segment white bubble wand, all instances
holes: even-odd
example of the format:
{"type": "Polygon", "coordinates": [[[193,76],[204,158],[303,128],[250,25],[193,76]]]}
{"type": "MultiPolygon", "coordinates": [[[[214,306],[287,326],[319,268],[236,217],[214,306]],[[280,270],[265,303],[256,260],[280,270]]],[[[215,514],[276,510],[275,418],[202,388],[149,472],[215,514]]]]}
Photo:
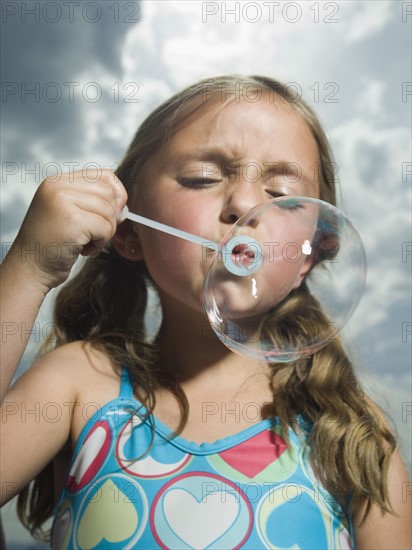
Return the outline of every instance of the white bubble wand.
{"type": "Polygon", "coordinates": [[[250,275],[259,270],[263,262],[263,254],[260,246],[254,238],[247,236],[240,236],[234,237],[226,243],[222,245],[173,227],[130,212],[126,205],[122,211],[121,220],[127,219],[188,241],[209,249],[216,253],[222,252],[222,260],[227,270],[236,275],[243,276],[250,275]]]}

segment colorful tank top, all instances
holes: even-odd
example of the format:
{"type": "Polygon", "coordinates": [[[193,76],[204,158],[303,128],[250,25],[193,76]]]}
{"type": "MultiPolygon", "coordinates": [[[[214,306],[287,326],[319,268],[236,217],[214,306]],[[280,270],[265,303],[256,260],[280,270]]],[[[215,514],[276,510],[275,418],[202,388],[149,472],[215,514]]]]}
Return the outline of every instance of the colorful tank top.
{"type": "Polygon", "coordinates": [[[325,550],[354,548],[351,521],[331,495],[320,485],[311,468],[308,458],[309,449],[301,437],[290,431],[290,445],[284,441],[277,419],[267,419],[254,424],[239,433],[211,443],[196,444],[178,436],[170,440],[171,431],[160,421],[152,417],[144,418],[145,409],[133,397],[133,391],[127,371],[123,369],[120,396],[96,411],[86,424],[78,440],[70,467],[69,474],[55,512],[52,529],[52,548],[57,550],[76,549],[236,549],[284,548],[325,550]]]}

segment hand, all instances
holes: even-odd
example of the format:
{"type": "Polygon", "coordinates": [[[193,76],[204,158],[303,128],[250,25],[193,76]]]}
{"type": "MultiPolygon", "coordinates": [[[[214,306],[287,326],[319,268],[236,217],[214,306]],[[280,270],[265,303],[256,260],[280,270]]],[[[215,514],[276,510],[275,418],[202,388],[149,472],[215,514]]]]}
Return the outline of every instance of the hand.
{"type": "Polygon", "coordinates": [[[127,200],[127,193],[121,182],[110,169],[99,170],[95,169],[86,173],[78,172],[63,175],[57,180],[50,178],[45,179],[37,190],[15,241],[5,261],[18,262],[17,269],[28,269],[30,273],[47,291],[65,281],[69,275],[72,267],[79,255],[94,256],[98,254],[114,234],[122,212],[127,200]]]}

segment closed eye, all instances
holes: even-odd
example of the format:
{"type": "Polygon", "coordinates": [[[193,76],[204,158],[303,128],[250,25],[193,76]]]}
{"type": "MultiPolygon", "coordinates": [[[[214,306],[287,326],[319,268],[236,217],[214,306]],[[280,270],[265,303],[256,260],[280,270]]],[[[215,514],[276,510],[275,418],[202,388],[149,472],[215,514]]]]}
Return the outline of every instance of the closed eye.
{"type": "Polygon", "coordinates": [[[286,199],[278,202],[280,203],[277,203],[280,208],[285,209],[292,211],[305,208],[305,203],[297,198],[295,197],[290,197],[288,198],[284,198],[286,199]]]}
{"type": "Polygon", "coordinates": [[[197,178],[192,178],[181,177],[177,178],[177,180],[181,185],[189,187],[205,187],[213,184],[218,183],[222,180],[218,179],[206,178],[201,177],[197,178]]]}
{"type": "Polygon", "coordinates": [[[277,198],[286,196],[286,194],[281,192],[277,191],[266,190],[266,192],[269,196],[273,198],[277,198]]]}
{"type": "Polygon", "coordinates": [[[281,208],[286,209],[291,211],[296,210],[300,208],[304,208],[304,204],[301,202],[299,202],[291,191],[292,190],[272,190],[268,189],[266,192],[270,197],[275,199],[277,198],[281,198],[285,199],[280,201],[276,204],[281,208]]]}

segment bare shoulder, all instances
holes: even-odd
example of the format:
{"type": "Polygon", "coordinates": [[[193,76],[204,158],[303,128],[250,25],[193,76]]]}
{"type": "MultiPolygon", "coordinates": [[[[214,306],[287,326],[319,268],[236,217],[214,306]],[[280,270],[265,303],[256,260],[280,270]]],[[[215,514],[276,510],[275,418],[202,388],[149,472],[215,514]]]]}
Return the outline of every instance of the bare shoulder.
{"type": "Polygon", "coordinates": [[[70,393],[73,398],[81,397],[86,387],[98,379],[109,379],[113,381],[118,379],[115,367],[108,355],[103,351],[98,349],[87,342],[81,341],[76,341],[59,347],[49,352],[38,359],[34,363],[24,375],[33,378],[41,377],[44,385],[56,387],[56,383],[64,383],[64,387],[70,393]]]}
{"type": "Polygon", "coordinates": [[[76,341],[58,347],[40,357],[33,365],[44,364],[49,364],[53,363],[57,366],[60,366],[65,369],[77,369],[79,366],[82,370],[86,367],[97,371],[103,373],[113,368],[113,363],[107,354],[90,343],[85,341],[76,341]]]}
{"type": "Polygon", "coordinates": [[[16,403],[32,403],[46,406],[50,403],[61,404],[88,401],[92,400],[96,402],[105,401],[107,396],[109,401],[112,394],[119,390],[119,376],[113,363],[106,353],[83,341],[78,341],[64,345],[53,350],[36,360],[33,364],[11,387],[5,397],[4,405],[11,402],[16,403]]]}
{"type": "Polygon", "coordinates": [[[82,371],[85,367],[87,371],[93,371],[102,374],[108,374],[113,372],[113,362],[107,353],[89,342],[83,341],[77,341],[65,345],[55,349],[48,355],[60,353],[61,357],[66,365],[70,363],[75,369],[78,364],[82,371]]]}
{"type": "Polygon", "coordinates": [[[15,402],[33,402],[33,395],[37,396],[35,406],[46,407],[50,412],[54,402],[56,409],[61,410],[65,408],[69,411],[70,433],[72,444],[74,444],[87,419],[84,414],[78,413],[92,403],[95,411],[106,403],[118,396],[120,383],[119,375],[111,359],[106,353],[87,342],[77,341],[59,347],[49,352],[37,360],[12,387],[6,397],[6,401],[11,400],[15,402]]]}
{"type": "Polygon", "coordinates": [[[73,407],[71,422],[71,442],[73,448],[80,434],[88,419],[93,413],[118,396],[120,389],[120,381],[119,372],[114,363],[106,352],[84,341],[78,341],[58,348],[42,358],[42,368],[58,369],[61,376],[71,388],[71,400],[73,407]]]}
{"type": "Polygon", "coordinates": [[[10,499],[26,485],[69,443],[73,446],[88,418],[84,413],[85,407],[93,403],[93,412],[118,395],[119,389],[119,376],[107,354],[84,342],[75,342],[60,347],[39,358],[10,388],[0,409],[2,426],[1,435],[2,459],[0,463],[0,474],[2,479],[9,482],[7,494],[0,494],[0,504],[10,499]]]}

